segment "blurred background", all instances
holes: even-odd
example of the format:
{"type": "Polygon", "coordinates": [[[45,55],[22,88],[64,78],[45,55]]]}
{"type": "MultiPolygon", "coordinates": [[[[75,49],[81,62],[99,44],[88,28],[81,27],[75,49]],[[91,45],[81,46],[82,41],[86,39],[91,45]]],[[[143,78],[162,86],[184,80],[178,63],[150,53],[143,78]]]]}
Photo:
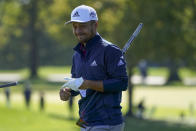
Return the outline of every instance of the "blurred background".
{"type": "Polygon", "coordinates": [[[85,4],[93,7],[97,11],[99,19],[98,31],[105,39],[114,43],[122,48],[141,21],[144,25],[138,37],[134,40],[133,44],[125,55],[127,63],[127,69],[130,80],[128,90],[123,93],[122,106],[126,124],[125,131],[133,130],[136,131],[196,131],[196,52],[196,0],[112,0],[98,0],[94,1],[84,0],[80,1],[74,0],[0,0],[0,85],[10,82],[19,81],[17,86],[6,88],[0,88],[0,131],[55,131],[61,131],[66,130],[79,131],[80,129],[74,124],[78,118],[78,109],[77,102],[79,97],[74,98],[67,102],[62,102],[59,98],[59,90],[64,81],[62,80],[66,76],[70,76],[70,72],[73,49],[77,42],[72,33],[72,25],[64,26],[64,22],[69,20],[71,12],[78,5],[85,4]]]}

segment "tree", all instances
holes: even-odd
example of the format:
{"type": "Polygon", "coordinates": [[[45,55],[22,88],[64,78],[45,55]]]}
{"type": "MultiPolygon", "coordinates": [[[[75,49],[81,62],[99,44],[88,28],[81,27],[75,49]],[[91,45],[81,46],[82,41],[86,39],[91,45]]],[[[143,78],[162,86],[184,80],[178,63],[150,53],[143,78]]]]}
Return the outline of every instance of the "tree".
{"type": "MultiPolygon", "coordinates": [[[[2,67],[0,68],[9,68],[14,66],[14,68],[18,68],[23,67],[26,63],[26,47],[24,42],[20,41],[21,37],[22,37],[23,33],[22,29],[19,23],[21,23],[21,19],[18,17],[21,13],[22,11],[20,7],[20,5],[17,1],[9,0],[5,0],[0,2],[0,6],[3,8],[0,8],[0,57],[1,61],[3,61],[0,66],[2,67]]],[[[21,25],[24,24],[23,21],[21,25]]]]}
{"type": "Polygon", "coordinates": [[[30,33],[29,37],[30,47],[30,55],[29,53],[30,59],[29,58],[30,62],[31,76],[33,79],[33,77],[37,77],[38,60],[38,54],[39,50],[37,40],[38,40],[36,24],[37,22],[38,8],[38,4],[37,0],[31,0],[29,6],[29,29],[30,33]]]}

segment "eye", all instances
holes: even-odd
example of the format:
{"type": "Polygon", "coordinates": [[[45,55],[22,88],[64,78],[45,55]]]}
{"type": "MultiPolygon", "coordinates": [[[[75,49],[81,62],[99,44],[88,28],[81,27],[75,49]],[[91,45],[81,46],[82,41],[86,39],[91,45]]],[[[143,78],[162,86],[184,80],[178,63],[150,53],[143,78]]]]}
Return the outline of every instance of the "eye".
{"type": "Polygon", "coordinates": [[[78,27],[75,25],[73,25],[73,28],[76,29],[78,27]]]}

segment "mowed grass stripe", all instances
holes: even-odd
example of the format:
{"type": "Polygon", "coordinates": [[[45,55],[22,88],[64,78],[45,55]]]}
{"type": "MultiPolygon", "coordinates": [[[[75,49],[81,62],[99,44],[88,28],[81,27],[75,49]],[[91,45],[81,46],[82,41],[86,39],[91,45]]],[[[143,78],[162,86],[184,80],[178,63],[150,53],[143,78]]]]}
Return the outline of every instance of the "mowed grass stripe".
{"type": "Polygon", "coordinates": [[[79,131],[79,129],[76,125],[75,127],[75,123],[76,122],[68,120],[66,117],[59,118],[61,117],[53,117],[55,116],[47,113],[36,112],[25,110],[21,110],[13,108],[10,109],[3,107],[0,106],[0,117],[1,115],[0,124],[0,130],[3,131],[45,131],[63,131],[66,129],[73,131],[79,131]]]}

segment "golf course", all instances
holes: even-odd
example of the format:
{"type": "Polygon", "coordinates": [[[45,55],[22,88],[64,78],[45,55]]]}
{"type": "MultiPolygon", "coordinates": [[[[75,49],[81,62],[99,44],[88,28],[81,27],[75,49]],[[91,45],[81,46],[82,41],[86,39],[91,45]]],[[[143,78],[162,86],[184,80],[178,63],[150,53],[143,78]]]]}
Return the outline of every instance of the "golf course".
{"type": "MultiPolygon", "coordinates": [[[[61,82],[50,82],[46,80],[47,76],[51,74],[61,74],[65,68],[67,73],[70,71],[70,67],[58,67],[42,67],[39,71],[41,78],[39,79],[31,80],[32,95],[31,100],[30,106],[28,109],[25,105],[24,97],[23,93],[24,87],[24,83],[22,80],[16,87],[10,87],[10,103],[9,107],[6,103],[6,98],[4,93],[4,89],[0,89],[0,131],[35,131],[33,130],[41,131],[63,131],[65,130],[78,131],[81,129],[75,124],[78,118],[78,107],[77,102],[80,98],[78,95],[74,100],[72,112],[69,108],[68,102],[64,102],[60,100],[59,95],[59,90],[63,83],[61,82]],[[45,102],[43,110],[40,110],[40,92],[44,92],[44,98],[45,102]]],[[[196,86],[185,86],[181,84],[175,85],[154,86],[136,85],[134,87],[134,94],[133,99],[134,107],[134,111],[136,114],[136,107],[139,102],[144,99],[145,110],[143,119],[139,119],[134,117],[125,117],[125,131],[131,131],[129,130],[140,131],[158,131],[156,130],[165,131],[193,131],[196,129],[195,125],[196,121],[196,108],[193,107],[196,105],[195,93],[196,91],[196,86]]],[[[124,115],[128,110],[128,104],[127,91],[124,91],[121,106],[124,115]]],[[[20,74],[24,78],[29,75],[26,69],[20,70],[11,71],[20,74]]],[[[158,72],[154,70],[151,74],[161,74],[161,68],[158,72]]],[[[2,73],[6,73],[3,70],[2,73]]]]}

